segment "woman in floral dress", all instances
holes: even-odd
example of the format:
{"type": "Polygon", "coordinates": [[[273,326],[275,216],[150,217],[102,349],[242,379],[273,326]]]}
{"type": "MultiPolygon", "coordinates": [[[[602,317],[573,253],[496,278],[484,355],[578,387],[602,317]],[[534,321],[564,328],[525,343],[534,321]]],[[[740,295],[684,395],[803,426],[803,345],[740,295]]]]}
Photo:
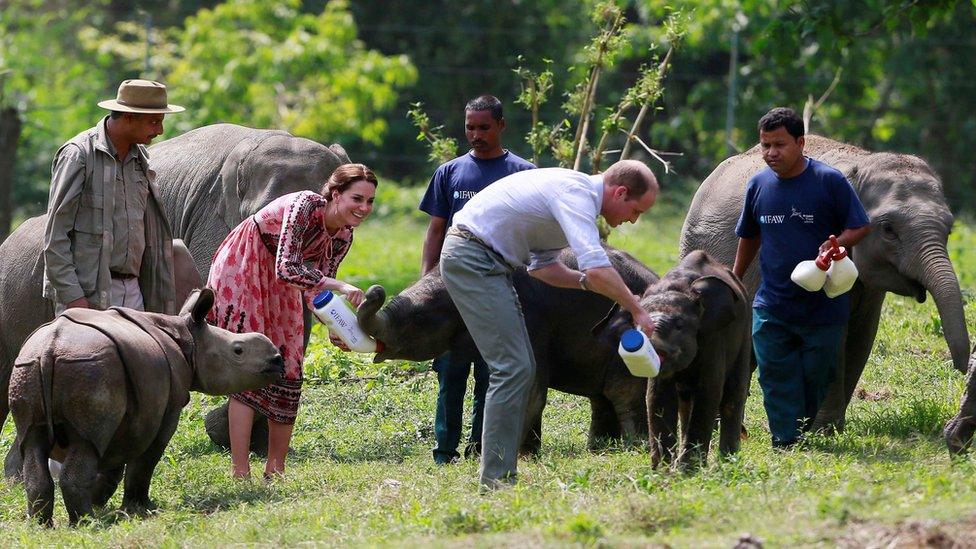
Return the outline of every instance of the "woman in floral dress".
{"type": "Polygon", "coordinates": [[[372,211],[377,182],[372,170],[361,164],[346,164],[337,168],[319,194],[304,191],[281,196],[244,221],[227,236],[215,254],[208,281],[216,296],[216,302],[208,318],[210,323],[237,333],[262,332],[278,347],[285,362],[285,374],[281,380],[260,390],[231,395],[228,415],[234,477],[248,477],[250,473],[249,456],[250,436],[255,411],[267,416],[269,428],[268,458],[264,477],[282,474],[301,395],[304,342],[303,299],[308,303],[321,291],[330,290],[344,294],[357,308],[365,298],[362,290],[335,278],[340,263],[352,245],[353,231],[372,211]]]}

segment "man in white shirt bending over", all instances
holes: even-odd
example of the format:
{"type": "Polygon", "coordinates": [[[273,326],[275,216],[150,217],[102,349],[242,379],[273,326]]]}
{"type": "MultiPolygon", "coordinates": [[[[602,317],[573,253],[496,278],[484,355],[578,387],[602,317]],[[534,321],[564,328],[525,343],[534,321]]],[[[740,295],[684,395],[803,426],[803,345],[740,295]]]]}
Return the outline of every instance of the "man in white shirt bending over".
{"type": "Polygon", "coordinates": [[[523,171],[504,177],[476,195],[456,216],[442,248],[440,264],[445,284],[490,371],[490,381],[485,404],[480,481],[483,490],[517,482],[517,455],[528,397],[535,371],[533,352],[512,279],[514,268],[526,266],[530,275],[553,286],[594,291],[613,300],[632,314],[635,324],[650,335],[654,323],[614,269],[600,241],[596,218],[601,214],[612,228],[626,221],[633,223],[657,200],[658,184],[651,170],[641,162],[626,159],[611,166],[604,174],[592,176],[560,167],[523,171]],[[558,261],[559,252],[569,246],[578,258],[579,271],[573,270],[558,261]]]}

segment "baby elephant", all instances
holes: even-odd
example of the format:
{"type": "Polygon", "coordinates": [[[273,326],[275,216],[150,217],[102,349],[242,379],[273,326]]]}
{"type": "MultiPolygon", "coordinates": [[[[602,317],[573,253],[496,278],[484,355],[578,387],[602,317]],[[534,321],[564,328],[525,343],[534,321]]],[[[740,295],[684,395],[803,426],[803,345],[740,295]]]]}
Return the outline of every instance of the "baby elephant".
{"type": "MultiPolygon", "coordinates": [[[[730,270],[701,251],[693,251],[658,282],[647,289],[641,299],[641,305],[655,321],[655,327],[650,339],[661,360],[661,369],[658,376],[649,380],[647,391],[647,406],[652,464],[674,461],[679,468],[705,463],[716,418],[721,419],[720,450],[723,455],[738,452],[745,405],[751,374],[751,308],[741,283],[730,270]],[[681,425],[680,444],[678,438],[678,421],[681,425]]],[[[631,314],[617,311],[606,329],[615,340],[632,324],[631,314]]]]}
{"type": "Polygon", "coordinates": [[[213,291],[206,289],[191,293],[178,317],[118,308],[101,311],[73,308],[35,331],[22,346],[10,381],[9,404],[16,425],[17,440],[23,461],[23,474],[29,515],[51,526],[55,488],[47,466],[49,455],[65,456],[59,483],[71,523],[92,512],[93,505],[105,506],[125,474],[122,509],[130,513],[150,509],[149,488],[153,471],[175,431],[182,408],[188,403],[190,389],[218,396],[263,387],[283,375],[283,361],[276,347],[262,334],[237,334],[207,325],[205,318],[214,303],[213,291]]]}

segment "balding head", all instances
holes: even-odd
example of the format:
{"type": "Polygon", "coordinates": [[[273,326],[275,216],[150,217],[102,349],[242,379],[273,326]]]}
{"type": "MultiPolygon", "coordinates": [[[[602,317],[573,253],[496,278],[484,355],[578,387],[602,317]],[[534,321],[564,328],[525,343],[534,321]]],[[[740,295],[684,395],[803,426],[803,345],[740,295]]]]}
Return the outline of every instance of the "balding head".
{"type": "Polygon", "coordinates": [[[604,186],[601,213],[611,227],[615,227],[624,222],[635,223],[639,217],[653,206],[658,192],[658,185],[655,177],[649,168],[641,162],[630,160],[624,160],[611,165],[603,175],[604,186]]]}
{"type": "Polygon", "coordinates": [[[659,188],[656,178],[651,170],[644,163],[634,160],[621,160],[610,166],[604,174],[604,184],[610,186],[622,186],[626,188],[628,197],[634,199],[641,197],[650,190],[656,197],[659,188]]]}

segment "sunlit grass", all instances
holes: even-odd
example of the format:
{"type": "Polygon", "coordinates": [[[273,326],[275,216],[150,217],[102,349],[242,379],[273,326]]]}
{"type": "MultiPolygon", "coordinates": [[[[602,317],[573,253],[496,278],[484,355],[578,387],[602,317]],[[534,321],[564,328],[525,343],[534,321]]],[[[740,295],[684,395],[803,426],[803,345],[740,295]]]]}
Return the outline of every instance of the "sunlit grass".
{"type": "MultiPolygon", "coordinates": [[[[76,529],[67,528],[63,506],[56,507],[57,530],[45,530],[24,521],[25,495],[19,485],[0,488],[0,545],[158,546],[231,544],[294,545],[309,541],[325,545],[482,545],[497,546],[599,544],[630,546],[729,547],[746,532],[773,546],[834,546],[841,537],[864,524],[888,525],[909,519],[967,520],[976,504],[976,460],[972,456],[951,463],[939,431],[956,410],[965,382],[952,368],[934,305],[889,295],[875,348],[860,384],[864,396],[851,401],[846,432],[830,437],[813,437],[800,448],[782,453],[771,449],[760,392],[754,380],[745,418],[749,436],[738,455],[722,462],[713,454],[705,469],[688,474],[652,469],[643,449],[613,446],[592,454],[585,449],[590,407],[584,398],[551,392],[543,424],[543,452],[538,459],[521,461],[519,487],[485,496],[476,494],[477,462],[465,461],[449,467],[434,467],[431,456],[436,379],[425,364],[402,362],[374,366],[367,355],[338,353],[316,330],[308,358],[308,377],[285,480],[273,483],[231,481],[228,456],[211,445],[203,430],[203,414],[222,399],[196,395],[184,412],[179,429],[158,468],[152,492],[163,511],[149,518],[130,518],[104,514],[76,529]]],[[[426,218],[407,213],[419,197],[416,190],[390,192],[388,212],[378,214],[357,231],[356,242],[339,275],[362,287],[382,282],[391,296],[417,278],[426,218]]],[[[663,203],[637,224],[617,231],[610,239],[663,274],[675,261],[683,210],[663,203]]],[[[974,318],[975,236],[969,225],[960,225],[949,243],[967,293],[967,317],[974,318]]],[[[9,421],[2,438],[4,449],[12,442],[9,421]]]]}

